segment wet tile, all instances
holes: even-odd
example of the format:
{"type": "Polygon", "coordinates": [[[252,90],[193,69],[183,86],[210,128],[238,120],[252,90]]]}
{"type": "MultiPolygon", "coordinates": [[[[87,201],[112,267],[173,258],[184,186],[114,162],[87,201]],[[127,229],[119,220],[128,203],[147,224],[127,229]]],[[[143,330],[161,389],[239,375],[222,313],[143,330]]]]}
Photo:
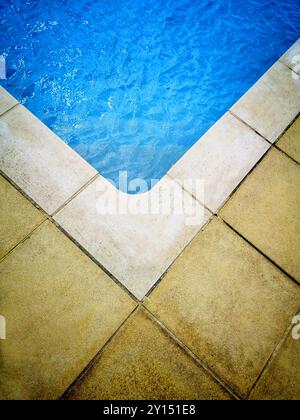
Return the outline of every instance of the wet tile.
{"type": "Polygon", "coordinates": [[[7,181],[2,177],[0,175],[0,259],[4,256],[33,230],[44,218],[43,214],[39,211],[19,192],[7,181]]]}
{"type": "Polygon", "coordinates": [[[281,152],[273,149],[268,154],[249,176],[221,211],[221,216],[232,226],[258,248],[298,281],[300,281],[300,262],[299,258],[300,250],[300,196],[299,192],[300,180],[300,167],[281,152]]]}
{"type": "Polygon", "coordinates": [[[140,195],[130,196],[118,191],[107,181],[100,177],[92,183],[54,217],[56,221],[101,264],[138,298],[142,299],[180,253],[207,221],[211,215],[203,207],[171,179],[166,177],[149,193],[140,195]]]}
{"type": "Polygon", "coordinates": [[[294,159],[299,163],[300,163],[300,118],[298,118],[277,143],[276,145],[282,150],[294,159]]]}
{"type": "Polygon", "coordinates": [[[53,399],[59,397],[106,342],[134,308],[135,304],[116,284],[51,223],[47,221],[28,239],[0,263],[0,312],[7,320],[6,340],[1,340],[0,387],[0,399],[53,399]]]}
{"type": "Polygon", "coordinates": [[[300,303],[300,288],[287,278],[266,259],[221,221],[215,218],[195,239],[177,260],[162,281],[147,299],[145,304],[151,311],[156,316],[207,365],[242,397],[247,395],[288,326],[292,315],[297,311],[300,303]]]}
{"type": "Polygon", "coordinates": [[[267,368],[251,395],[251,399],[256,400],[300,400],[300,340],[294,340],[290,333],[275,357],[267,368]]]}
{"type": "Polygon", "coordinates": [[[288,66],[300,75],[300,37],[292,46],[283,56],[283,57],[279,60],[288,66]]]}
{"type": "Polygon", "coordinates": [[[51,214],[65,202],[95,175],[96,171],[26,109],[19,105],[0,118],[0,169],[47,213],[51,214]]]}
{"type": "Polygon", "coordinates": [[[141,309],[130,320],[126,325],[115,337],[102,354],[101,357],[84,379],[68,398],[73,399],[106,399],[110,400],[121,399],[150,399],[167,400],[177,399],[181,400],[192,399],[230,399],[230,395],[188,355],[151,320],[147,316],[141,309]]]}
{"type": "Polygon", "coordinates": [[[185,185],[185,189],[192,193],[211,210],[216,212],[242,180],[248,173],[270,146],[267,142],[244,124],[230,114],[227,114],[215,124],[182,158],[169,172],[170,176],[178,180],[183,185],[185,185]],[[192,190],[192,185],[184,184],[189,180],[193,180],[194,184],[198,180],[203,181],[204,189],[204,193],[203,197],[192,190]]]}
{"type": "Polygon", "coordinates": [[[232,108],[233,113],[239,117],[271,142],[275,142],[278,138],[298,114],[300,110],[300,78],[294,77],[294,73],[286,66],[278,61],[232,108]]]}
{"type": "Polygon", "coordinates": [[[4,113],[6,112],[18,103],[18,101],[8,93],[5,89],[0,86],[0,116],[4,113]]]}

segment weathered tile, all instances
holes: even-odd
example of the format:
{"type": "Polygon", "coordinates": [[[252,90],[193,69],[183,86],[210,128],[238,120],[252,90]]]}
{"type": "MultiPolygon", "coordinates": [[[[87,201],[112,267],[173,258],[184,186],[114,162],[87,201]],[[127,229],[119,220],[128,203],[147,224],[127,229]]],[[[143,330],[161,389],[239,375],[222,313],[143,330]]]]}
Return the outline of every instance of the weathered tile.
{"type": "Polygon", "coordinates": [[[166,177],[147,194],[129,196],[117,190],[107,181],[103,178],[99,177],[85,189],[73,200],[55,216],[55,220],[79,243],[139,299],[143,298],[149,290],[210,217],[209,213],[195,200],[171,179],[166,177]],[[197,216],[197,225],[186,225],[192,220],[179,210],[183,200],[186,210],[196,210],[197,216]],[[118,213],[116,205],[124,209],[129,208],[129,212],[118,213]],[[141,214],[141,209],[146,209],[145,214],[141,214]],[[147,208],[149,204],[152,211],[148,212],[147,208]],[[170,201],[173,205],[168,208],[170,201]]]}
{"type": "Polygon", "coordinates": [[[256,400],[300,400],[300,340],[293,339],[292,334],[289,334],[280,350],[265,371],[251,395],[251,399],[256,400]]]}
{"type": "Polygon", "coordinates": [[[18,101],[8,93],[5,89],[0,86],[0,116],[4,113],[6,112],[18,103],[18,101]]]}
{"type": "Polygon", "coordinates": [[[221,216],[233,227],[294,278],[300,282],[300,196],[299,192],[300,184],[300,166],[279,151],[273,149],[268,154],[249,176],[221,211],[221,216]]]}
{"type": "Polygon", "coordinates": [[[290,124],[300,111],[300,79],[294,77],[294,72],[281,62],[277,62],[271,68],[232,108],[232,112],[248,124],[259,133],[272,142],[276,141],[286,128],[290,124]]]}
{"type": "Polygon", "coordinates": [[[290,322],[291,315],[297,311],[300,303],[300,288],[287,278],[266,259],[220,220],[214,219],[197,237],[178,259],[161,282],[146,301],[146,306],[182,341],[202,360],[238,393],[243,397],[247,395],[290,322]]]}
{"type": "Polygon", "coordinates": [[[300,118],[298,118],[277,143],[276,145],[282,150],[298,162],[300,163],[300,118]]]}
{"type": "Polygon", "coordinates": [[[7,254],[10,250],[26,237],[44,218],[43,214],[39,211],[19,192],[7,181],[0,175],[0,258],[7,254]]]}
{"type": "Polygon", "coordinates": [[[51,399],[59,397],[122,323],[133,309],[135,305],[127,295],[117,285],[50,222],[45,222],[23,244],[19,246],[6,258],[0,263],[0,312],[7,320],[6,340],[1,340],[0,389],[0,399],[51,399]]]}
{"type": "Polygon", "coordinates": [[[71,399],[106,399],[110,400],[121,399],[148,399],[169,400],[176,399],[180,400],[193,399],[230,399],[230,395],[192,359],[169,337],[151,320],[147,316],[141,309],[134,316],[112,341],[102,354],[99,360],[88,373],[84,379],[75,389],[69,397],[71,399]]]}
{"type": "Polygon", "coordinates": [[[294,71],[300,75],[300,37],[292,46],[283,56],[280,60],[282,62],[288,66],[294,71]]]}
{"type": "Polygon", "coordinates": [[[0,118],[0,169],[12,180],[32,199],[50,215],[95,175],[96,171],[26,109],[19,105],[0,118]]]}
{"type": "Polygon", "coordinates": [[[252,130],[232,115],[227,114],[215,124],[183,157],[169,172],[170,176],[178,180],[183,185],[188,180],[202,180],[204,184],[204,194],[203,198],[193,191],[188,184],[184,188],[192,193],[208,207],[215,212],[226,200],[237,186],[267,150],[269,148],[269,144],[252,130]]]}

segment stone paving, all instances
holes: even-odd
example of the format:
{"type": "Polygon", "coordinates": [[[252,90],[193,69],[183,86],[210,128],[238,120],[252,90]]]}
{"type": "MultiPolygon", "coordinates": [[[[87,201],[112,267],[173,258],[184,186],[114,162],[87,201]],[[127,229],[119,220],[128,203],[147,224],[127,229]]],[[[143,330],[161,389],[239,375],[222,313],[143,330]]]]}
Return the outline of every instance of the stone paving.
{"type": "MultiPolygon", "coordinates": [[[[6,319],[6,339],[0,339],[0,399],[300,399],[300,194],[299,143],[300,81],[293,77],[290,65],[291,50],[220,121],[182,158],[162,181],[158,189],[175,181],[178,191],[185,187],[183,182],[186,177],[206,177],[209,193],[192,199],[202,211],[203,221],[196,226],[186,226],[181,216],[131,217],[97,219],[91,204],[98,185],[107,183],[102,177],[5,91],[0,89],[0,266],[0,315],[6,319]]],[[[111,199],[120,193],[111,190],[111,199]]],[[[292,48],[299,49],[299,42],[292,48]]]]}

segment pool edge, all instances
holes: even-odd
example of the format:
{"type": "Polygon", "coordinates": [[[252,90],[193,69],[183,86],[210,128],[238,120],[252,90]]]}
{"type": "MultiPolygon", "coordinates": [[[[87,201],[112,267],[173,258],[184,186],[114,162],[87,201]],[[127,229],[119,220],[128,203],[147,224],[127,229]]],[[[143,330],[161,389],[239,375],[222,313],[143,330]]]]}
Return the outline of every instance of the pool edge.
{"type": "MultiPolygon", "coordinates": [[[[185,225],[184,220],[180,220],[177,232],[167,231],[170,236],[165,242],[159,238],[153,238],[153,222],[141,222],[137,228],[134,218],[124,220],[124,225],[120,223],[119,230],[125,234],[130,228],[133,232],[139,229],[142,235],[137,238],[136,248],[147,249],[143,252],[136,253],[130,261],[131,267],[124,269],[116,254],[109,264],[107,257],[103,258],[103,252],[88,246],[92,241],[86,238],[86,232],[95,230],[108,235],[100,238],[111,256],[116,252],[112,244],[119,240],[117,223],[113,222],[113,229],[108,232],[98,219],[85,218],[78,233],[74,216],[78,210],[77,205],[85,193],[99,182],[104,182],[113,196],[122,194],[73,150],[1,87],[4,105],[0,110],[0,135],[14,137],[17,150],[13,150],[14,145],[10,142],[9,149],[2,150],[4,142],[0,143],[0,150],[5,152],[0,160],[0,172],[37,206],[43,210],[64,232],[127,289],[140,300],[152,289],[168,268],[197,234],[222,207],[243,180],[269,149],[273,147],[285,131],[300,113],[300,78],[290,66],[294,48],[298,55],[299,39],[248,91],[217,123],[208,130],[162,178],[157,185],[157,190],[166,182],[172,180],[198,203],[206,214],[201,223],[192,228],[185,225]],[[268,107],[268,100],[274,104],[272,94],[286,89],[287,82],[290,88],[296,86],[293,100],[289,97],[280,99],[289,103],[288,109],[284,116],[284,121],[280,121],[275,136],[264,131],[264,127],[270,125],[268,121],[266,125],[256,115],[252,116],[256,108],[255,101],[268,107]],[[200,177],[209,186],[208,199],[199,196],[191,189],[185,185],[186,178],[196,181],[200,177]],[[153,249],[155,268],[141,269],[143,257],[149,262],[153,255],[146,256],[149,243],[153,249]],[[43,165],[23,158],[32,154],[33,146],[37,151],[36,156],[42,156],[43,165]],[[17,124],[23,119],[18,120],[21,111],[27,120],[25,130],[17,124]],[[33,136],[27,131],[32,121],[34,131],[34,143],[25,139],[33,136]],[[220,141],[224,146],[224,154],[220,152],[220,141]],[[228,147],[233,147],[235,155],[231,154],[228,147]],[[72,181],[66,186],[66,180],[69,176],[72,181]],[[204,172],[198,172],[198,168],[204,168],[204,172]],[[20,171],[20,162],[25,166],[20,171]],[[266,88],[270,95],[266,97],[266,88]],[[133,226],[124,226],[130,222],[133,226]],[[12,115],[17,119],[12,122],[12,115]],[[42,150],[37,150],[42,143],[42,150]],[[19,130],[18,136],[14,130],[19,130]]],[[[122,242],[121,251],[127,259],[134,249],[122,242]]],[[[94,201],[85,202],[86,208],[97,208],[96,198],[87,198],[94,201]]],[[[167,219],[162,218],[156,222],[163,229],[167,219]]],[[[152,190],[144,194],[144,200],[154,194],[152,190]]],[[[282,112],[281,105],[275,104],[277,112],[282,112]]],[[[129,202],[134,202],[134,196],[128,195],[129,202]]]]}

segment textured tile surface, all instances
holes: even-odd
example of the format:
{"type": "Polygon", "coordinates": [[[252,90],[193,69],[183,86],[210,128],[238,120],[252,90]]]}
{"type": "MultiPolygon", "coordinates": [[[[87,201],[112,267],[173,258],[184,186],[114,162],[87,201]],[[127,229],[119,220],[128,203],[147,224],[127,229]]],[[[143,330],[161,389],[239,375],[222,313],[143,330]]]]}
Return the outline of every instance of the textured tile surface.
{"type": "Polygon", "coordinates": [[[232,111],[244,121],[267,139],[272,142],[276,141],[277,139],[297,115],[300,110],[300,78],[295,78],[293,71],[279,61],[233,106],[232,111]]]}
{"type": "Polygon", "coordinates": [[[300,193],[300,167],[281,152],[276,150],[271,150],[268,154],[249,176],[221,211],[221,216],[233,227],[293,277],[300,282],[300,193]]]}
{"type": "Polygon", "coordinates": [[[19,192],[7,181],[0,175],[0,259],[5,255],[34,229],[44,218],[43,214],[39,211],[19,192]]]}
{"type": "Polygon", "coordinates": [[[45,222],[34,234],[0,263],[0,312],[7,320],[7,339],[0,342],[1,349],[0,380],[0,399],[50,399],[59,397],[115,331],[133,309],[134,305],[130,298],[66,237],[51,222],[45,222]]]}
{"type": "Polygon", "coordinates": [[[229,394],[219,385],[200,367],[170,338],[151,320],[140,310],[118,334],[104,351],[100,359],[69,398],[74,399],[160,399],[164,400],[173,399],[230,399],[229,394]]]}
{"type": "Polygon", "coordinates": [[[300,75],[300,37],[295,43],[284,55],[280,60],[280,61],[284,63],[300,75]]]}
{"type": "Polygon", "coordinates": [[[95,170],[82,159],[34,116],[22,106],[19,105],[0,118],[0,169],[12,180],[32,199],[47,212],[51,214],[96,174],[95,170]]]}
{"type": "Polygon", "coordinates": [[[91,184],[55,216],[55,220],[92,255],[139,299],[143,297],[200,229],[210,216],[199,203],[186,193],[173,181],[166,177],[148,194],[133,196],[128,196],[118,191],[107,181],[101,177],[91,184]],[[182,214],[178,214],[172,209],[163,214],[161,205],[173,200],[173,196],[168,194],[169,189],[174,192],[174,197],[178,197],[181,204],[182,192],[186,205],[186,209],[197,210],[199,213],[197,217],[198,225],[186,226],[189,218],[182,214]],[[153,202],[160,211],[152,214],[137,214],[131,209],[146,209],[150,199],[150,210],[153,202]],[[120,203],[120,207],[128,205],[130,210],[129,214],[114,214],[115,203],[120,203]]]}
{"type": "Polygon", "coordinates": [[[300,340],[294,340],[290,333],[286,340],[274,359],[267,368],[255,389],[251,395],[251,399],[266,400],[300,400],[300,340]]]}
{"type": "Polygon", "coordinates": [[[18,102],[15,98],[10,95],[7,91],[0,86],[0,116],[7,111],[17,104],[18,102]]]}
{"type": "Polygon", "coordinates": [[[197,237],[178,259],[168,273],[146,301],[146,306],[181,340],[202,360],[241,396],[246,396],[290,323],[291,316],[297,311],[300,303],[300,288],[291,281],[221,221],[215,219],[197,237]]]}
{"type": "Polygon", "coordinates": [[[299,163],[300,163],[300,116],[287,131],[277,143],[277,146],[286,153],[294,159],[299,163]]]}
{"type": "MultiPolygon", "coordinates": [[[[217,122],[183,157],[169,172],[172,177],[179,180],[182,185],[188,179],[199,180],[203,180],[204,184],[204,198],[195,194],[195,196],[214,212],[220,207],[269,147],[268,143],[236,118],[227,113],[222,119],[217,122]]],[[[187,185],[186,189],[192,193],[194,192],[187,185]]]]}

